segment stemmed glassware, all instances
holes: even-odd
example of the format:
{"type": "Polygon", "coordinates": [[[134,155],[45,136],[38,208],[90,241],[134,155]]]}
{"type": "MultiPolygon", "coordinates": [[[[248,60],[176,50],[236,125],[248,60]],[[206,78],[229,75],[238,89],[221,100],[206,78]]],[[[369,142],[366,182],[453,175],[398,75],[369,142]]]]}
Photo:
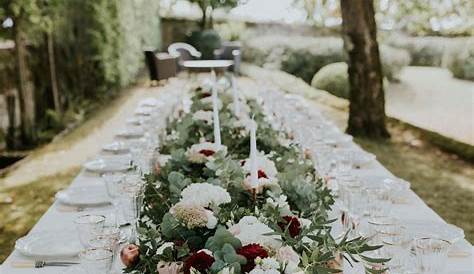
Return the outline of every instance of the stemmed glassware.
{"type": "Polygon", "coordinates": [[[102,231],[105,223],[105,216],[102,215],[87,214],[78,216],[74,222],[78,233],[81,244],[85,247],[90,247],[90,241],[95,238],[95,235],[102,231]]]}
{"type": "Polygon", "coordinates": [[[127,177],[127,183],[122,187],[123,192],[120,198],[120,203],[122,211],[124,215],[125,221],[131,223],[130,242],[135,242],[137,238],[136,232],[137,228],[137,224],[143,202],[144,196],[144,185],[141,179],[138,175],[131,175],[127,177]]]}
{"type": "Polygon", "coordinates": [[[113,263],[114,253],[111,249],[105,248],[96,248],[92,247],[86,249],[79,254],[82,268],[83,267],[87,274],[109,274],[113,263]]]}
{"type": "Polygon", "coordinates": [[[449,250],[451,246],[450,242],[445,240],[434,238],[419,238],[414,240],[413,246],[415,253],[415,261],[416,269],[418,273],[425,274],[434,274],[445,273],[444,270],[445,268],[449,250]]]}
{"type": "Polygon", "coordinates": [[[125,178],[125,174],[120,172],[110,172],[102,174],[102,177],[105,184],[108,196],[111,198],[111,202],[114,208],[114,212],[111,217],[113,223],[117,226],[119,225],[119,198],[121,190],[121,186],[125,178]]]}

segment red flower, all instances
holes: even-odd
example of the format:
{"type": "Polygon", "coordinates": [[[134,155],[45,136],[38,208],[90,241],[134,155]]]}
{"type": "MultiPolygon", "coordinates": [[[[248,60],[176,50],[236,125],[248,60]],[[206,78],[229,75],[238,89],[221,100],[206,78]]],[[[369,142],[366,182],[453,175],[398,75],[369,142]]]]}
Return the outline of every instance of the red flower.
{"type": "Polygon", "coordinates": [[[243,256],[247,259],[247,264],[243,266],[242,267],[242,273],[249,272],[255,267],[255,263],[254,261],[257,257],[264,258],[268,257],[268,253],[267,252],[263,247],[258,244],[250,244],[246,245],[241,247],[242,248],[237,249],[236,253],[243,256]]]}
{"type": "Polygon", "coordinates": [[[263,178],[268,179],[268,178],[266,174],[263,170],[258,170],[258,179],[263,178]]]}
{"type": "Polygon", "coordinates": [[[301,231],[301,225],[297,217],[291,216],[284,216],[283,219],[284,220],[283,222],[279,222],[278,224],[282,230],[286,229],[288,226],[288,229],[290,236],[294,238],[295,237],[299,235],[301,231]]]}
{"type": "Polygon", "coordinates": [[[205,149],[203,149],[199,151],[199,153],[205,155],[207,157],[211,156],[216,153],[214,152],[216,151],[205,149]]]}
{"type": "Polygon", "coordinates": [[[189,274],[190,272],[191,267],[203,273],[208,269],[211,267],[215,260],[212,256],[208,255],[205,251],[198,251],[186,259],[184,267],[184,272],[185,274],[189,274]]]}

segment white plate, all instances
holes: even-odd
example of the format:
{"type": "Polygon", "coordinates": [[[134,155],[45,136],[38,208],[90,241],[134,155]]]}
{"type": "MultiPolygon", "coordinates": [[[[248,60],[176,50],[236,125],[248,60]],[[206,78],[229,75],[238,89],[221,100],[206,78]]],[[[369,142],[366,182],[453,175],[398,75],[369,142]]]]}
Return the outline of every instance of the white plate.
{"type": "Polygon", "coordinates": [[[144,107],[140,107],[135,110],[135,115],[144,116],[151,116],[151,115],[153,111],[153,109],[149,107],[143,106],[144,107]]]}
{"type": "Polygon", "coordinates": [[[73,230],[57,230],[53,231],[39,231],[30,234],[17,240],[14,248],[23,255],[37,259],[52,259],[76,257],[82,249],[82,246],[77,235],[77,232],[73,230]]]}
{"type": "Polygon", "coordinates": [[[67,205],[78,206],[100,206],[110,204],[110,200],[103,186],[91,186],[89,187],[73,187],[63,191],[58,192],[56,195],[56,199],[60,202],[67,205]]]}
{"type": "Polygon", "coordinates": [[[107,152],[118,154],[124,154],[129,152],[129,148],[128,147],[125,143],[117,141],[109,144],[104,145],[102,149],[107,152]]]}
{"type": "Polygon", "coordinates": [[[154,107],[158,106],[159,102],[157,99],[153,98],[149,97],[151,98],[147,98],[140,101],[139,104],[140,107],[154,107]]]}
{"type": "Polygon", "coordinates": [[[138,128],[130,128],[119,131],[116,135],[117,137],[126,138],[140,138],[140,137],[144,136],[144,132],[142,129],[138,128]]]}
{"type": "Polygon", "coordinates": [[[86,171],[95,173],[116,172],[124,172],[130,169],[130,158],[124,158],[126,157],[122,158],[101,158],[88,162],[83,165],[86,171]]]}

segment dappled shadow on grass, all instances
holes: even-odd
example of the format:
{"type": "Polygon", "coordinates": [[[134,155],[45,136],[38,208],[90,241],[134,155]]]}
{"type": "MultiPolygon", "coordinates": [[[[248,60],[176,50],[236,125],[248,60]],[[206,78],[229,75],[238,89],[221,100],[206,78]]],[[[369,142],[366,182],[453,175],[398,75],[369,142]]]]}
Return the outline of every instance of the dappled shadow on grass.
{"type": "Polygon", "coordinates": [[[474,242],[474,224],[472,220],[472,212],[474,212],[474,164],[469,162],[458,159],[455,155],[444,152],[427,142],[420,131],[404,124],[394,121],[389,121],[389,127],[392,137],[390,141],[375,141],[358,138],[355,141],[368,151],[374,153],[379,161],[395,175],[411,182],[412,188],[425,202],[429,206],[448,222],[457,225],[465,230],[466,238],[470,243],[474,242]]]}
{"type": "Polygon", "coordinates": [[[34,226],[39,219],[53,203],[56,192],[68,186],[71,181],[74,177],[79,172],[79,168],[74,168],[63,173],[51,176],[40,178],[28,184],[3,190],[1,194],[2,201],[9,197],[13,200],[12,203],[0,203],[0,235],[0,264],[5,260],[8,255],[12,252],[16,239],[27,234],[30,229],[34,226]]]}

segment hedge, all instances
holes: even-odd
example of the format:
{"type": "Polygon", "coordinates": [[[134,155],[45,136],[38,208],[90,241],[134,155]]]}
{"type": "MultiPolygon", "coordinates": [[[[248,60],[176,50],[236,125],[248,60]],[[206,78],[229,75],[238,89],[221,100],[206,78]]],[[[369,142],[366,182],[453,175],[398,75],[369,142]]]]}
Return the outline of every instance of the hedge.
{"type": "MultiPolygon", "coordinates": [[[[342,39],[338,37],[315,37],[294,36],[290,37],[275,35],[269,36],[255,37],[244,42],[244,46],[243,57],[246,61],[269,68],[280,69],[301,78],[307,82],[310,83],[315,73],[326,65],[337,62],[346,61],[347,58],[344,52],[343,43],[342,39]]],[[[405,51],[401,49],[397,49],[386,45],[381,45],[380,48],[384,73],[387,78],[391,80],[395,79],[400,70],[410,62],[409,54],[405,51]]]]}
{"type": "Polygon", "coordinates": [[[474,39],[472,39],[461,46],[455,47],[449,51],[446,55],[445,62],[447,67],[452,73],[454,77],[462,79],[474,81],[474,39]]]}
{"type": "Polygon", "coordinates": [[[467,40],[467,38],[463,37],[452,38],[428,36],[424,37],[414,37],[402,35],[392,35],[384,41],[389,45],[398,48],[404,49],[409,52],[411,59],[410,65],[417,66],[436,66],[440,67],[445,65],[443,61],[447,53],[452,49],[463,45],[467,40]]]}

